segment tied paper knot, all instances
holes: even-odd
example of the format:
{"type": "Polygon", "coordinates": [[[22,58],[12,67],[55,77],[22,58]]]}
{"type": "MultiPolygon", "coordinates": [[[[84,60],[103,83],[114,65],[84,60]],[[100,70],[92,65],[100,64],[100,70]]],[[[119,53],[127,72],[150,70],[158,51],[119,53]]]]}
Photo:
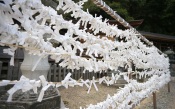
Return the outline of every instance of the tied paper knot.
{"type": "Polygon", "coordinates": [[[9,98],[8,96],[7,102],[11,102],[12,101],[12,97],[15,92],[21,89],[22,89],[23,92],[25,92],[33,88],[34,87],[30,84],[30,80],[27,78],[23,76],[21,76],[20,80],[10,89],[7,91],[9,94],[9,98]]]}
{"type": "Polygon", "coordinates": [[[90,82],[88,78],[85,82],[83,79],[80,79],[81,82],[86,85],[87,88],[91,87],[89,85],[90,82]]]}
{"type": "MultiPolygon", "coordinates": [[[[162,55],[159,54],[154,46],[148,46],[141,41],[142,37],[132,29],[122,31],[117,28],[117,26],[112,26],[108,24],[106,19],[103,23],[101,15],[100,17],[90,15],[89,12],[84,12],[82,9],[82,5],[86,0],[81,1],[77,3],[71,0],[60,0],[59,3],[58,9],[62,9],[65,13],[72,12],[71,16],[77,19],[80,19],[77,24],[74,24],[69,21],[65,21],[61,15],[57,15],[56,11],[50,7],[47,7],[42,4],[40,0],[39,1],[33,0],[19,0],[15,1],[11,0],[2,0],[1,9],[2,10],[0,20],[1,21],[5,20],[6,21],[1,23],[0,28],[0,43],[13,44],[17,44],[14,46],[18,46],[18,43],[24,47],[28,47],[31,54],[35,54],[39,55],[43,52],[47,52],[46,54],[52,53],[51,51],[56,51],[52,54],[56,57],[54,58],[58,63],[61,59],[66,61],[61,65],[64,67],[71,66],[71,69],[77,69],[81,67],[85,67],[85,70],[93,71],[107,70],[108,68],[112,70],[116,70],[119,65],[122,65],[131,59],[135,65],[136,69],[148,69],[152,71],[148,72],[148,71],[138,73],[140,77],[154,76],[146,82],[142,83],[134,82],[131,84],[129,83],[133,81],[126,75],[123,75],[125,80],[128,81],[128,85],[121,89],[121,91],[113,97],[115,101],[119,103],[117,108],[131,108],[127,105],[130,98],[134,99],[133,103],[139,101],[147,95],[152,92],[158,89],[170,80],[169,65],[169,60],[162,55]],[[115,41],[117,44],[110,42],[107,38],[101,39],[93,35],[101,32],[106,33],[106,36],[112,36],[124,38],[126,41],[123,42],[115,41]],[[93,59],[85,60],[80,57],[75,59],[77,50],[76,47],[80,50],[82,55],[84,49],[87,48],[87,54],[93,59]],[[60,43],[61,47],[54,48],[51,43],[47,40],[48,38],[56,40],[56,42],[60,43]],[[86,27],[87,23],[91,24],[92,34],[85,32],[87,28],[86,27]],[[94,53],[95,56],[100,55],[104,57],[100,63],[95,60],[94,53]],[[60,35],[59,30],[64,28],[69,31],[63,36],[60,35]],[[15,19],[21,23],[23,28],[16,24],[14,25],[13,19],[15,19]],[[110,55],[109,52],[116,48],[117,48],[116,55],[110,55]],[[84,30],[79,30],[79,25],[81,21],[84,26],[84,30]],[[76,43],[78,38],[84,40],[85,42],[81,44],[76,43]],[[133,95],[129,95],[131,89],[136,92],[137,97],[133,95]],[[45,33],[50,35],[45,39],[48,41],[44,42],[43,36],[45,33]],[[33,16],[37,12],[41,13],[33,18],[33,16]],[[27,39],[22,38],[20,40],[19,37],[24,37],[27,36],[27,39]],[[50,24],[47,25],[47,20],[50,20],[50,24]],[[22,35],[23,32],[20,30],[25,30],[25,34],[22,35]],[[73,38],[73,34],[77,36],[77,38],[73,38]],[[54,31],[52,30],[51,25],[55,25],[53,27],[54,31]],[[75,46],[73,51],[71,46],[75,46]],[[27,41],[28,37],[32,40],[27,41]],[[117,61],[116,65],[112,63],[117,61]],[[107,62],[108,59],[112,62],[107,62]],[[66,54],[69,56],[62,56],[66,54]],[[19,9],[23,10],[22,13],[19,9]],[[67,58],[71,56],[71,58],[67,58]],[[88,46],[93,45],[95,46],[88,46]]],[[[20,89],[24,92],[31,89],[32,85],[35,93],[37,93],[37,87],[43,86],[38,102],[42,100],[44,93],[52,84],[48,84],[45,78],[41,78],[41,81],[29,80],[23,78],[15,84],[13,88],[8,91],[11,97],[16,91],[20,89]]],[[[66,86],[83,85],[84,80],[80,83],[76,81],[69,76],[68,80],[61,82],[66,86]]],[[[99,103],[95,108],[105,109],[109,107],[111,100],[109,96],[107,102],[99,103]]],[[[112,74],[112,78],[104,78],[100,80],[105,82],[110,85],[116,82],[112,74]]],[[[8,50],[4,52],[11,54],[12,56],[10,63],[13,63],[14,55],[13,50],[8,50]]],[[[108,12],[113,11],[101,0],[96,0],[96,3],[100,2],[101,3],[108,8],[108,12]]],[[[95,79],[90,81],[89,92],[92,85],[96,88],[95,85],[95,79]]],[[[8,81],[4,81],[2,85],[8,84],[8,81]]],[[[132,69],[128,69],[129,73],[132,69]]],[[[124,23],[124,20],[120,21],[124,23]]],[[[57,84],[58,87],[61,84],[57,84]]],[[[88,88],[88,81],[87,86],[88,88]]]]}
{"type": "Polygon", "coordinates": [[[2,80],[2,82],[0,82],[0,86],[5,86],[9,84],[10,82],[10,80],[2,80]]]}
{"type": "Polygon", "coordinates": [[[38,81],[33,80],[34,81],[31,81],[32,86],[33,84],[33,90],[36,95],[37,93],[37,88],[40,87],[41,87],[41,83],[39,79],[38,81]]]}
{"type": "Polygon", "coordinates": [[[89,93],[91,89],[92,85],[94,85],[96,91],[98,91],[98,89],[96,85],[97,80],[96,82],[94,75],[93,78],[90,82],[90,85],[87,93],[89,93]]]}
{"type": "MultiPolygon", "coordinates": [[[[75,85],[82,86],[83,86],[83,83],[78,82],[70,77],[72,74],[69,72],[66,76],[64,80],[62,81],[61,82],[62,87],[63,86],[66,88],[68,88],[68,86],[74,87],[75,85]]],[[[57,84],[57,87],[60,86],[60,84],[57,84]]]]}
{"type": "Polygon", "coordinates": [[[40,102],[41,102],[44,96],[44,92],[52,85],[50,84],[48,84],[48,83],[43,75],[42,75],[38,78],[40,78],[42,86],[43,86],[40,93],[38,98],[37,101],[40,102]]]}

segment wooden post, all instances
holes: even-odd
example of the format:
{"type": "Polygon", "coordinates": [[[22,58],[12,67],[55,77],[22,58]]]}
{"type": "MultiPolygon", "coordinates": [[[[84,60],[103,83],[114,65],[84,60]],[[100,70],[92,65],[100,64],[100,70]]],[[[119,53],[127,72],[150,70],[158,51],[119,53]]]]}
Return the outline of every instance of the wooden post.
{"type": "Polygon", "coordinates": [[[168,92],[170,92],[170,82],[168,82],[168,92]]]}
{"type": "Polygon", "coordinates": [[[12,80],[14,80],[18,79],[19,67],[19,59],[15,59],[14,62],[14,64],[12,73],[13,77],[12,75],[12,80]]]}
{"type": "Polygon", "coordinates": [[[50,67],[47,78],[49,82],[52,81],[51,78],[51,71],[52,65],[50,63],[50,67]]]}
{"type": "Polygon", "coordinates": [[[22,74],[20,67],[22,63],[23,62],[19,62],[18,72],[18,76],[17,79],[19,80],[22,74]]]}
{"type": "Polygon", "coordinates": [[[153,92],[153,106],[154,108],[152,109],[157,109],[156,96],[156,92],[153,92]]]}
{"type": "Polygon", "coordinates": [[[62,74],[61,69],[62,71],[61,66],[58,65],[58,81],[60,82],[65,78],[63,77],[62,79],[62,74]]]}
{"type": "Polygon", "coordinates": [[[56,82],[57,80],[56,71],[57,65],[55,63],[53,66],[53,78],[54,80],[52,81],[56,82]]]}
{"type": "Polygon", "coordinates": [[[8,70],[7,74],[7,78],[8,80],[12,80],[12,76],[13,68],[15,67],[11,66],[10,67],[10,62],[8,62],[8,69],[6,70],[8,70]]]}
{"type": "Polygon", "coordinates": [[[129,79],[132,79],[132,73],[129,74],[129,79]]]}
{"type": "MultiPolygon", "coordinates": [[[[0,77],[1,77],[1,76],[2,64],[3,64],[0,60],[0,77]]],[[[0,78],[0,79],[1,79],[1,78],[0,78]]]]}

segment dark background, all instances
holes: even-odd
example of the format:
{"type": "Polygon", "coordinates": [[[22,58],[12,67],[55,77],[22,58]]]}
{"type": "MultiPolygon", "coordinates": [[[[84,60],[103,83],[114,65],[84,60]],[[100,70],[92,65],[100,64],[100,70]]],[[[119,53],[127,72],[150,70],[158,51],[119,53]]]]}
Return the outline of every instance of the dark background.
{"type": "MultiPolygon", "coordinates": [[[[144,19],[143,23],[138,27],[137,26],[137,30],[140,30],[148,32],[158,33],[162,34],[173,35],[175,36],[175,0],[104,0],[106,3],[108,5],[122,17],[127,21],[135,20],[144,19]]],[[[87,10],[88,7],[89,12],[93,15],[98,14],[96,15],[101,15],[105,18],[107,18],[111,20],[114,20],[102,10],[94,4],[93,4],[91,0],[87,0],[89,1],[84,4],[84,10],[87,10]]],[[[77,2],[80,0],[75,0],[73,1],[77,2]]],[[[66,17],[69,19],[68,15],[64,17],[66,17]]]]}

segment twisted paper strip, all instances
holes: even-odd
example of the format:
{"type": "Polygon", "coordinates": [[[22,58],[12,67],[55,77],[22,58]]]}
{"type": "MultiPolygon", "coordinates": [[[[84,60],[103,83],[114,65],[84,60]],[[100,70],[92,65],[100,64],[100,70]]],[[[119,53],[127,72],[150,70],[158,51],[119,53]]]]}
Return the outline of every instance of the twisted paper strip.
{"type": "MultiPolygon", "coordinates": [[[[137,104],[141,99],[145,97],[149,94],[156,90],[169,81],[169,67],[168,58],[165,58],[163,54],[158,54],[156,47],[150,47],[146,45],[138,38],[136,33],[132,30],[127,30],[123,31],[118,29],[116,26],[112,26],[106,23],[107,21],[106,19],[103,23],[102,17],[94,17],[87,12],[84,12],[81,8],[84,1],[77,4],[70,0],[65,0],[59,3],[58,9],[60,8],[66,12],[73,12],[72,16],[75,18],[80,18],[80,20],[76,25],[69,21],[65,21],[61,15],[57,15],[56,11],[49,7],[42,5],[41,1],[29,0],[31,1],[25,0],[21,1],[21,0],[4,0],[0,4],[0,39],[1,45],[8,44],[12,44],[21,45],[26,48],[34,48],[32,49],[28,49],[31,54],[40,55],[54,53],[50,56],[58,62],[63,61],[59,64],[64,67],[68,66],[68,68],[73,69],[78,69],[81,67],[85,67],[85,70],[94,71],[96,72],[109,69],[114,70],[118,70],[119,65],[121,67],[128,66],[128,74],[131,70],[131,63],[135,64],[136,74],[140,77],[153,76],[148,81],[143,83],[139,83],[134,80],[128,79],[127,74],[118,73],[119,75],[123,75],[125,80],[129,82],[125,87],[112,97],[108,96],[107,100],[96,105],[91,105],[87,108],[102,108],[106,109],[112,106],[112,108],[118,107],[119,108],[129,108],[134,104],[137,104]],[[106,36],[118,37],[126,39],[120,42],[113,42],[105,38],[101,39],[93,35],[101,32],[106,33],[106,36]],[[79,24],[81,20],[86,27],[88,21],[91,25],[90,29],[94,30],[93,34],[85,32],[86,28],[83,30],[79,30],[79,24]],[[90,56],[91,59],[87,59],[80,57],[84,49],[87,49],[86,54],[90,56]],[[102,60],[98,62],[92,54],[98,55],[102,55],[102,60]],[[55,40],[53,41],[62,45],[58,47],[52,46],[51,40],[55,40]],[[68,31],[65,35],[61,35],[59,31],[66,28],[68,31]],[[21,25],[14,23],[14,18],[21,23],[21,25]],[[78,57],[76,54],[76,49],[80,50],[80,54],[78,57]],[[77,39],[82,39],[86,42],[80,43],[77,39]],[[50,23],[46,26],[47,20],[50,20],[50,23]],[[128,104],[131,100],[133,104],[129,105],[128,104]],[[78,35],[75,38],[74,35],[78,35]],[[36,13],[39,12],[39,15],[36,13]],[[11,6],[9,5],[14,4],[11,6]]],[[[10,95],[8,100],[10,101],[12,96],[14,92],[22,88],[24,92],[32,88],[37,94],[37,87],[39,86],[39,82],[33,81],[26,79],[21,78],[20,82],[16,83],[13,89],[8,91],[10,95]],[[23,89],[23,85],[32,85],[26,89],[23,89]]],[[[80,83],[80,84],[68,76],[68,80],[62,82],[65,87],[69,86],[80,85],[85,84],[89,89],[95,82],[95,80],[80,83]],[[89,87],[89,83],[91,83],[89,87]]],[[[44,93],[44,91],[51,85],[46,82],[43,89],[38,101],[41,101],[44,93]]],[[[13,56],[14,56],[14,49],[12,45],[10,49],[3,51],[5,52],[13,56]]],[[[109,85],[115,83],[115,79],[108,80],[105,78],[101,78],[109,85]]],[[[8,84],[8,81],[6,81],[1,84],[8,84]]],[[[62,85],[60,83],[56,85],[58,87],[62,85]]],[[[111,77],[114,78],[115,76],[111,77]]]]}

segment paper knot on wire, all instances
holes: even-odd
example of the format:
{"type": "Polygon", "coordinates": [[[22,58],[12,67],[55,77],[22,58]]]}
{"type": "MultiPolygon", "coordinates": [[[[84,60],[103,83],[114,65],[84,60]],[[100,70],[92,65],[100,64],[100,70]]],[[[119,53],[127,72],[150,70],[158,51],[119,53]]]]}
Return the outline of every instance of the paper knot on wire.
{"type": "MultiPolygon", "coordinates": [[[[40,78],[42,86],[43,86],[40,92],[39,96],[37,100],[39,102],[41,102],[44,96],[44,92],[51,86],[55,87],[55,83],[54,85],[52,82],[48,84],[48,83],[43,75],[42,75],[38,78],[40,78]]],[[[39,87],[39,83],[37,84],[36,82],[36,87],[38,85],[39,87]]]]}
{"type": "Polygon", "coordinates": [[[0,82],[0,86],[5,86],[9,84],[10,82],[10,80],[2,80],[2,82],[0,82]]]}
{"type": "Polygon", "coordinates": [[[97,84],[95,83],[99,81],[96,81],[94,75],[93,78],[90,82],[90,86],[87,93],[89,93],[91,89],[92,85],[94,85],[96,91],[98,91],[98,89],[96,85],[97,84]]]}
{"type": "Polygon", "coordinates": [[[30,83],[29,79],[23,76],[21,76],[20,80],[10,89],[7,91],[9,94],[9,98],[8,96],[7,102],[8,102],[12,101],[12,97],[15,92],[21,89],[22,89],[23,92],[25,92],[33,88],[33,87],[30,83]]]}
{"type": "Polygon", "coordinates": [[[108,85],[106,86],[109,86],[109,81],[105,78],[107,77],[103,77],[99,79],[99,84],[100,84],[104,82],[108,85]]]}
{"type": "MultiPolygon", "coordinates": [[[[61,81],[61,85],[65,87],[66,88],[68,88],[68,86],[74,87],[75,85],[82,86],[83,86],[83,83],[78,82],[70,77],[72,76],[70,75],[73,75],[69,72],[64,79],[64,80],[61,81]]],[[[59,86],[59,85],[60,84],[56,85],[59,86]]]]}
{"type": "Polygon", "coordinates": [[[85,80],[85,81],[82,79],[80,79],[81,83],[83,83],[87,88],[91,87],[89,85],[90,82],[89,79],[85,80]]]}

